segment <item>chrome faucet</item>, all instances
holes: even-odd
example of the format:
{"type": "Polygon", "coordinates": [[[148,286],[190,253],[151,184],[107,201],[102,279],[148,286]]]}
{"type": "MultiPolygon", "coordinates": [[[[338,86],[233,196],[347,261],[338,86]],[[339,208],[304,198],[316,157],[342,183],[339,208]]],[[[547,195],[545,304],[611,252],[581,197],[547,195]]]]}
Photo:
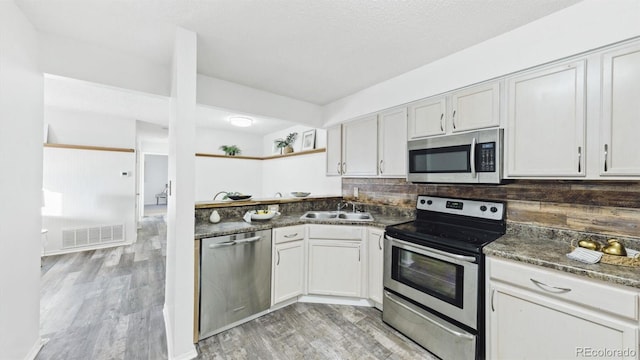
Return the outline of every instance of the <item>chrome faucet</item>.
{"type": "Polygon", "coordinates": [[[337,212],[341,212],[339,211],[341,210],[347,206],[348,206],[348,202],[344,202],[340,201],[339,203],[338,201],[337,208],[337,212]]]}
{"type": "MultiPolygon", "coordinates": [[[[223,194],[225,194],[225,196],[228,195],[228,192],[224,191],[219,191],[221,192],[216,193],[213,198],[213,201],[215,201],[218,195],[223,194]]],[[[224,200],[224,197],[223,198],[224,200]]]]}

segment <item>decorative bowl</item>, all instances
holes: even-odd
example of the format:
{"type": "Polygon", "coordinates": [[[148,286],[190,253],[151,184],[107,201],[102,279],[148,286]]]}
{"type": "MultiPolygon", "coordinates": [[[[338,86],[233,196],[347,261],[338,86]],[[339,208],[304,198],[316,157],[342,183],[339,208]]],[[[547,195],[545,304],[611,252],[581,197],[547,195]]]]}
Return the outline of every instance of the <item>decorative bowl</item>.
{"type": "Polygon", "coordinates": [[[279,212],[275,212],[266,210],[253,210],[249,212],[251,215],[251,219],[254,220],[268,220],[280,214],[279,212]]]}
{"type": "Polygon", "coordinates": [[[311,192],[291,192],[291,195],[295,197],[305,197],[311,194],[309,193],[311,192]]]}
{"type": "Polygon", "coordinates": [[[247,200],[251,198],[253,196],[251,195],[228,195],[227,197],[232,200],[236,201],[243,200],[247,200]]]}

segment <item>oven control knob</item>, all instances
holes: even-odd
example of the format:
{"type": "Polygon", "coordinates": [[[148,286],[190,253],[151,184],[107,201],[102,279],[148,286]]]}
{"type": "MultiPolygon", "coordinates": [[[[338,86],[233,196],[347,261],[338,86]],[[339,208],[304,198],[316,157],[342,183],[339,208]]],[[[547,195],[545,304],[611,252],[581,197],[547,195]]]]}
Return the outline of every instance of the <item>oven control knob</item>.
{"type": "Polygon", "coordinates": [[[420,202],[421,204],[425,204],[425,200],[423,199],[421,199],[420,202]]]}
{"type": "Polygon", "coordinates": [[[493,206],[495,207],[491,207],[490,210],[492,213],[496,213],[498,211],[497,207],[493,206]]]}
{"type": "Polygon", "coordinates": [[[432,205],[433,201],[431,200],[427,200],[427,205],[432,205]]]}
{"type": "Polygon", "coordinates": [[[487,210],[487,207],[485,205],[481,205],[483,206],[480,206],[480,210],[483,212],[487,210]]]}

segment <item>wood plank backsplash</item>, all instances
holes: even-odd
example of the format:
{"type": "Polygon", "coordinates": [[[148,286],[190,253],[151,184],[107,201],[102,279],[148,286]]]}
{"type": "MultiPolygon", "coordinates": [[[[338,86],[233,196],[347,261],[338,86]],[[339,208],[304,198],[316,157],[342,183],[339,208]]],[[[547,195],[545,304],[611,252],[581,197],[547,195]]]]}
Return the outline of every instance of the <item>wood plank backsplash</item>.
{"type": "Polygon", "coordinates": [[[390,205],[402,207],[415,207],[417,195],[421,194],[478,199],[507,201],[507,217],[508,221],[623,236],[640,237],[640,181],[587,181],[515,180],[503,185],[433,184],[420,184],[410,183],[403,179],[357,178],[342,178],[342,193],[344,198],[353,201],[381,205],[390,205]],[[356,186],[359,193],[358,199],[352,197],[356,186]]]}

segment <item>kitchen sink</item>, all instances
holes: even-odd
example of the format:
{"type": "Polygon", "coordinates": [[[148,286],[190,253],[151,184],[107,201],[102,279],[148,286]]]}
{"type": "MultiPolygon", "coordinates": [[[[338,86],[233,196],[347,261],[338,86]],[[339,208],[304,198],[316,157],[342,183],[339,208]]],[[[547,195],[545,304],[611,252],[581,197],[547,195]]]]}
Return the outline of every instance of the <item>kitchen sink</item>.
{"type": "Polygon", "coordinates": [[[374,220],[373,216],[369,213],[365,212],[361,213],[356,213],[329,211],[309,211],[302,215],[300,219],[323,220],[333,220],[356,221],[372,221],[374,220]]]}

